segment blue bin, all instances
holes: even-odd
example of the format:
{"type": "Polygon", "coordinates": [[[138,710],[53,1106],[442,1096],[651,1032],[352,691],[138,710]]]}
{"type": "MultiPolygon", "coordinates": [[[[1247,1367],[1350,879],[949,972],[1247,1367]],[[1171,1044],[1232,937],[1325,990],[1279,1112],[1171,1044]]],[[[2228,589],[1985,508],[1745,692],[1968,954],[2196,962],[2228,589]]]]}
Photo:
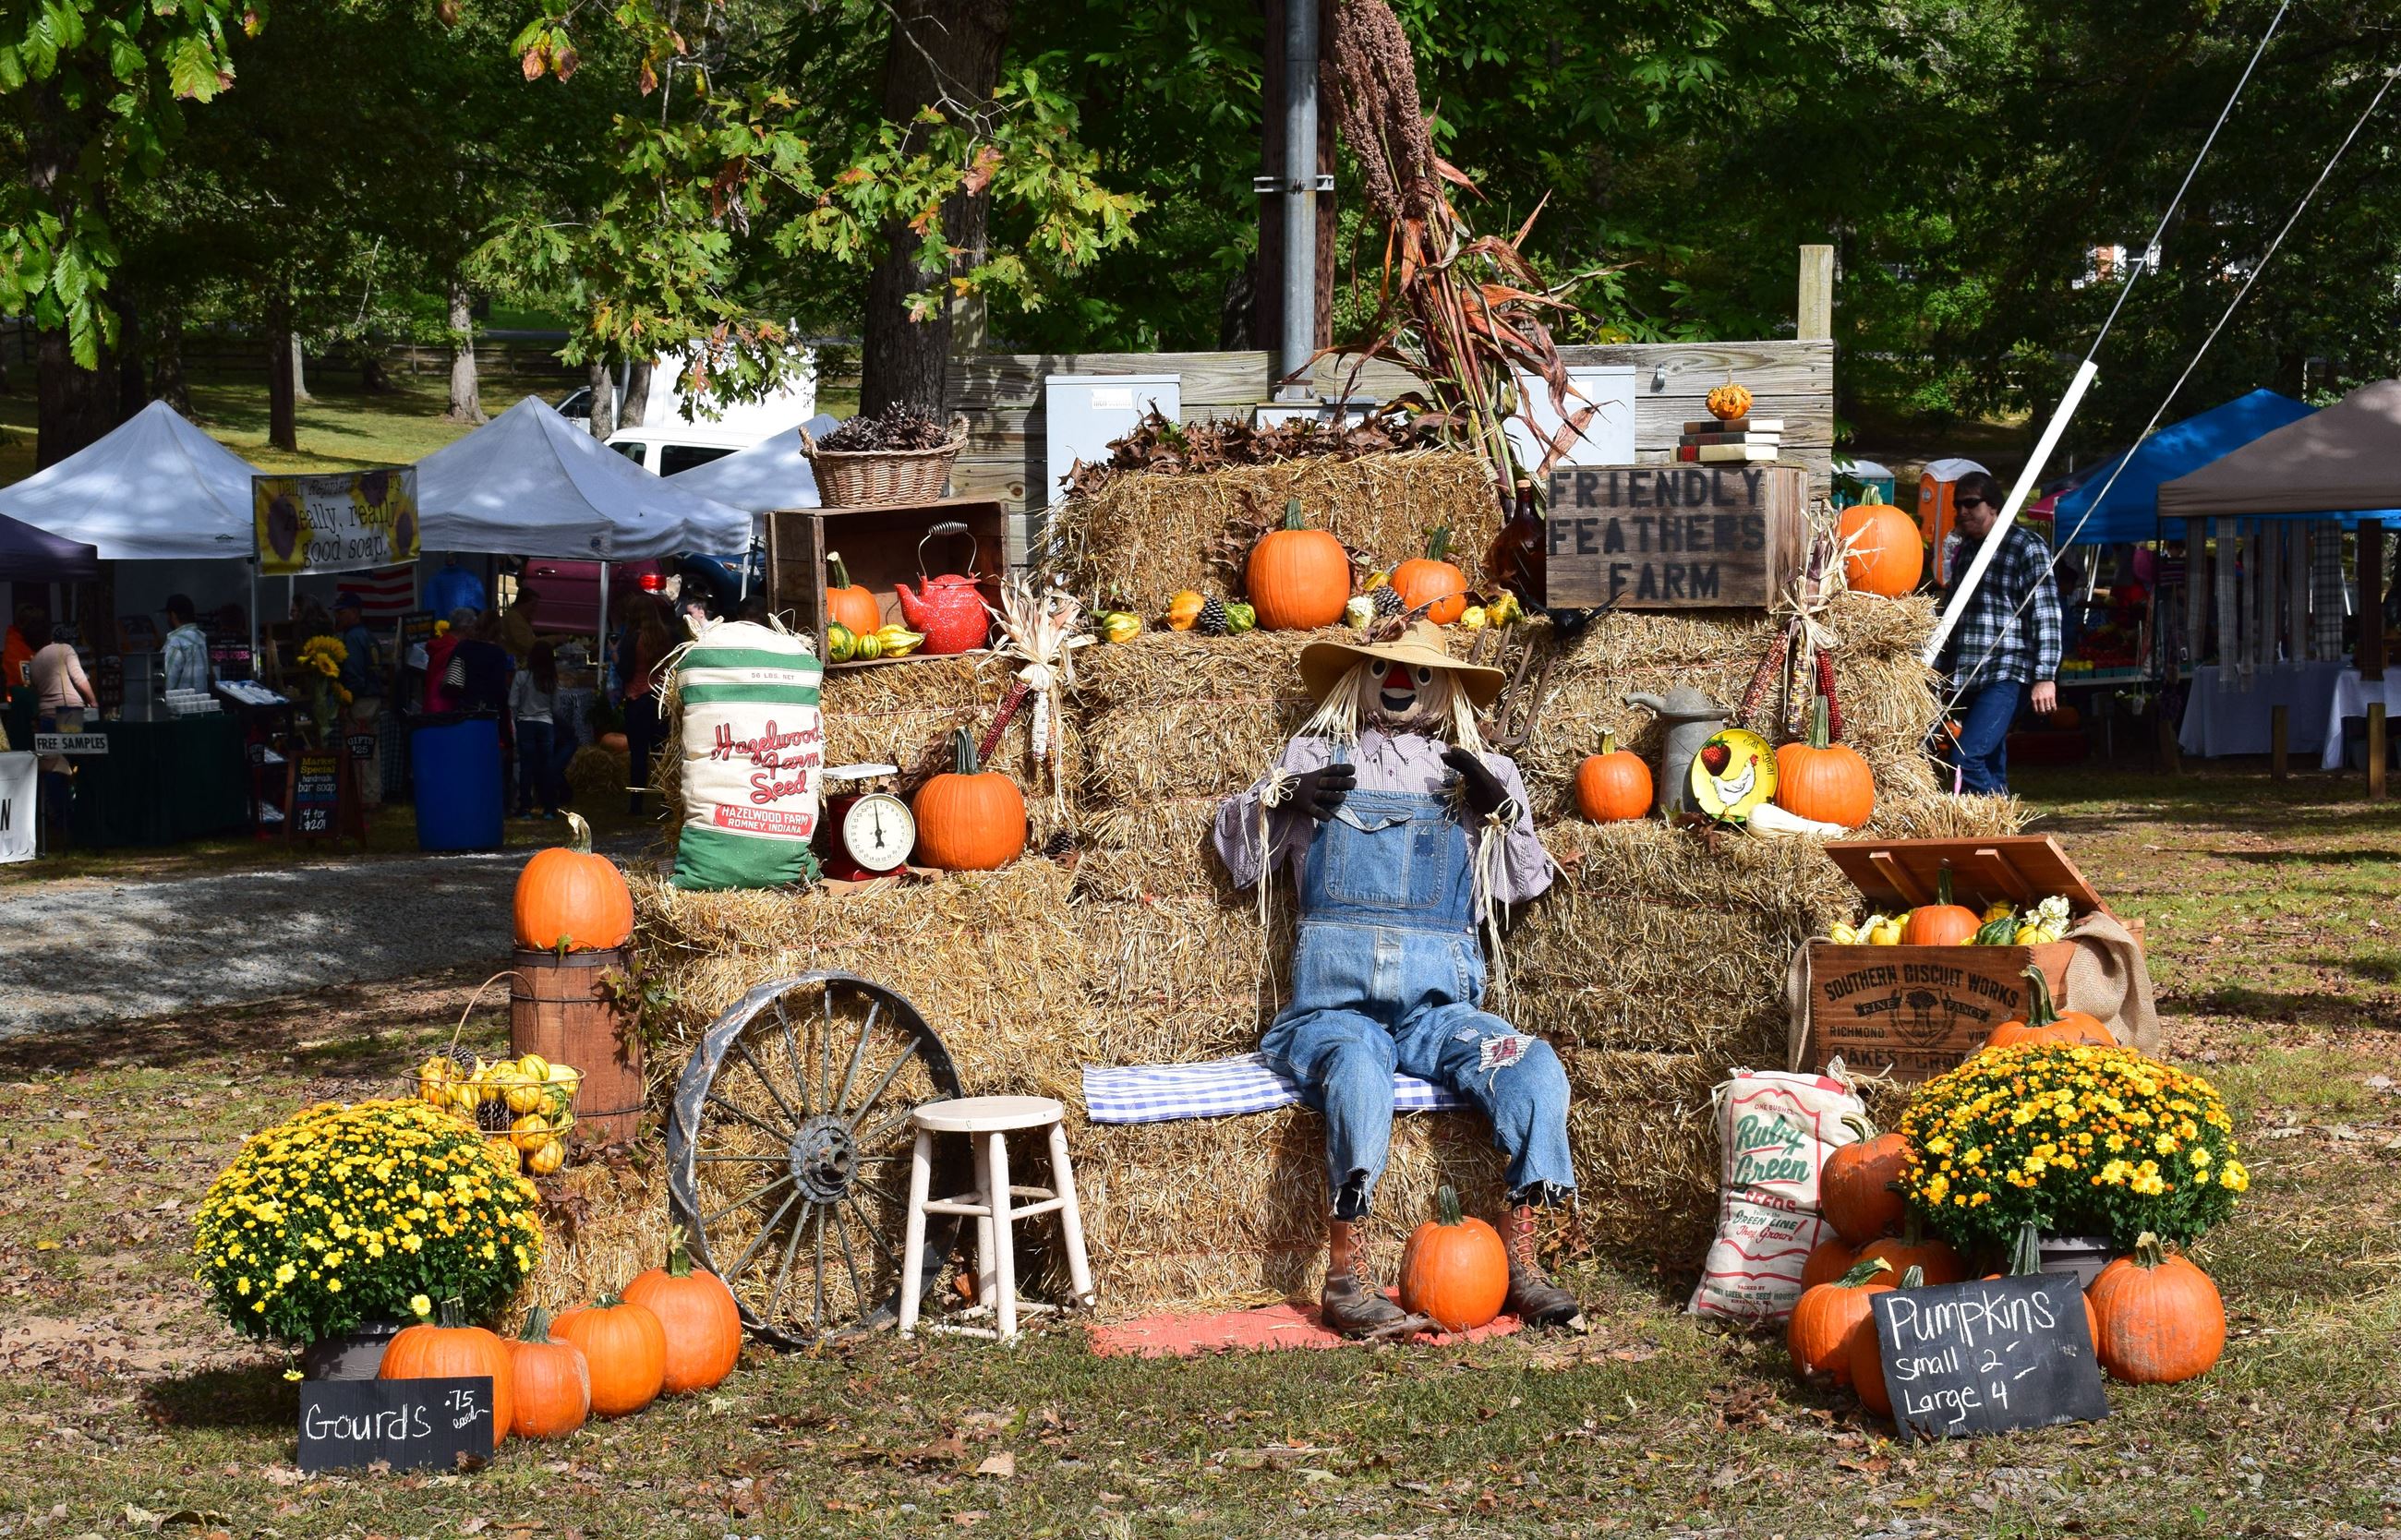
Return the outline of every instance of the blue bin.
{"type": "Polygon", "coordinates": [[[499,720],[491,715],[446,714],[418,719],[412,729],[410,742],[418,845],[422,851],[490,851],[503,847],[503,795],[499,720]]]}

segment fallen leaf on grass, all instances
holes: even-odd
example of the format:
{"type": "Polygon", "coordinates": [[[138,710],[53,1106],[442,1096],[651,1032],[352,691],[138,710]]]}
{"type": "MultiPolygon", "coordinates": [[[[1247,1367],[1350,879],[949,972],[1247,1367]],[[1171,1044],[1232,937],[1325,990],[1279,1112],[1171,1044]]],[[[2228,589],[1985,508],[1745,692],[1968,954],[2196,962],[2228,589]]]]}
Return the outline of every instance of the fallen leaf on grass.
{"type": "Polygon", "coordinates": [[[1014,1455],[1008,1451],[1000,1451],[986,1457],[977,1466],[975,1472],[977,1476],[988,1476],[1005,1479],[1013,1478],[1016,1473],[1014,1455]]]}

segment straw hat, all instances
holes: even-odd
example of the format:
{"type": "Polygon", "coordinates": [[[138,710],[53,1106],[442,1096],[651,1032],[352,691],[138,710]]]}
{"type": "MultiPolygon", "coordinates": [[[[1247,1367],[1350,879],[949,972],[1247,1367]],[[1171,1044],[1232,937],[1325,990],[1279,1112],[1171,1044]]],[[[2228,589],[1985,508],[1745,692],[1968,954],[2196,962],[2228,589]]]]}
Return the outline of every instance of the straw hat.
{"type": "Polygon", "coordinates": [[[1441,628],[1420,619],[1393,640],[1351,642],[1320,641],[1305,647],[1298,661],[1303,679],[1312,697],[1321,701],[1358,661],[1372,661],[1450,670],[1474,705],[1489,706],[1502,689],[1506,675],[1501,668],[1466,663],[1449,655],[1441,628]]]}

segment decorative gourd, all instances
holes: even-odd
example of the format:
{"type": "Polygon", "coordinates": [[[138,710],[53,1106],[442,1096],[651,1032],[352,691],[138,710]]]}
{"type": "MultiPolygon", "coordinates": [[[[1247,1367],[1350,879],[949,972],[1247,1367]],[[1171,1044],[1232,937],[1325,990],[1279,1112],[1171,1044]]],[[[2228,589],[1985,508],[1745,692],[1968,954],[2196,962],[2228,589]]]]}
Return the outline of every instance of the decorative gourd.
{"type": "Polygon", "coordinates": [[[1900,597],[1914,591],[1924,572],[1925,552],[1917,524],[1905,511],[1889,504],[1859,504],[1843,511],[1837,527],[1844,545],[1845,583],[1852,591],[1888,597],[1900,597]]]}
{"type": "MultiPolygon", "coordinates": [[[[1853,1333],[1849,1340],[1848,1362],[1852,1385],[1863,1407],[1878,1416],[1891,1417],[1892,1407],[1882,1374],[1880,1344],[1871,1318],[1868,1328],[1853,1333]]],[[[1896,1287],[1904,1289],[1925,1287],[1935,1281],[1915,1265],[1902,1271],[1896,1287]]]]}
{"type": "Polygon", "coordinates": [[[649,1308],[661,1323],[666,1343],[663,1393],[673,1396],[713,1387],[729,1376],[738,1360],[744,1337],[739,1307],[727,1285],[713,1272],[693,1267],[682,1228],[672,1229],[666,1264],[639,1274],[623,1290],[625,1302],[649,1308]]]}
{"type": "Polygon", "coordinates": [[[1426,618],[1438,625],[1447,625],[1457,620],[1467,606],[1467,585],[1462,569],[1447,560],[1450,532],[1448,526],[1439,526],[1431,533],[1424,556],[1404,562],[1393,571],[1390,581],[1406,609],[1425,608],[1426,618]]]}
{"type": "Polygon", "coordinates": [[[2117,1039],[2102,1020],[2083,1011],[2057,1012],[2047,979],[2038,966],[2030,964],[2022,971],[2028,981],[2029,1002],[2026,1019],[2003,1022],[1991,1032],[1983,1045],[1988,1048],[2004,1047],[2025,1043],[2063,1043],[2117,1046],[2117,1039]]]}
{"type": "MultiPolygon", "coordinates": [[[[2022,1225],[2011,1253],[2011,1261],[2006,1273],[1987,1274],[1987,1279],[1996,1279],[2006,1276],[2030,1276],[2042,1273],[2039,1233],[2036,1224],[2030,1220],[2022,1225]]],[[[2078,1297],[2082,1304],[2088,1329],[2088,1336],[2097,1351],[2100,1339],[2100,1329],[2097,1312],[2089,1292],[2079,1292],[2078,1297]]]]}
{"type": "Polygon", "coordinates": [[[649,1406],[663,1390],[666,1342],[659,1318],[647,1308],[611,1294],[593,1305],[568,1311],[553,1323],[553,1336],[579,1347],[587,1362],[592,1411],[605,1417],[626,1415],[649,1406]]]}
{"type": "Polygon", "coordinates": [[[1578,809],[1586,820],[1598,824],[1644,818],[1651,810],[1654,789],[1647,763],[1639,755],[1616,747],[1614,732],[1604,731],[1598,754],[1587,756],[1579,767],[1573,785],[1578,809]]]}
{"type": "Polygon", "coordinates": [[[852,583],[844,561],[839,552],[828,552],[826,558],[830,573],[830,580],[826,591],[826,617],[829,621],[843,625],[855,636],[878,630],[884,623],[881,607],[871,592],[863,586],[852,583]]]}
{"type": "Polygon", "coordinates": [[[929,779],[911,801],[917,829],[914,858],[919,865],[954,871],[998,869],[1023,852],[1027,838],[1027,813],[1022,793],[1008,775],[981,770],[975,739],[967,729],[958,729],[954,737],[954,770],[929,779]]]}
{"type": "Polygon", "coordinates": [[[1252,548],[1246,567],[1246,584],[1258,627],[1265,630],[1306,630],[1331,626],[1340,620],[1351,593],[1351,574],[1349,555],[1338,539],[1326,530],[1310,528],[1303,523],[1299,499],[1287,499],[1282,528],[1265,534],[1252,548]]]}
{"type": "Polygon", "coordinates": [[[1499,1315],[1508,1290],[1508,1260],[1505,1246],[1496,1231],[1481,1219],[1462,1217],[1456,1192],[1446,1184],[1437,1193],[1437,1219],[1420,1225],[1406,1245],[1400,1274],[1400,1299],[1404,1310],[1424,1314],[1450,1331],[1467,1330],[1488,1324],[1499,1315]]]}
{"type": "Polygon", "coordinates": [[[1804,1292],[1815,1286],[1839,1279],[1858,1262],[1858,1248],[1836,1235],[1821,1242],[1812,1249],[1805,1261],[1800,1280],[1801,1287],[1804,1292]]]}
{"type": "Polygon", "coordinates": [[[443,1302],[436,1322],[416,1324],[394,1335],[380,1362],[377,1379],[390,1380],[488,1376],[493,1382],[493,1446],[496,1451],[507,1437],[514,1421],[514,1378],[509,1350],[499,1336],[488,1329],[465,1324],[456,1299],[443,1302]]]}
{"type": "Polygon", "coordinates": [[[1851,1382],[1851,1337],[1861,1329],[1873,1334],[1871,1301],[1874,1294],[1891,1290],[1888,1263],[1877,1257],[1858,1262],[1835,1280],[1804,1288],[1788,1322],[1787,1345],[1797,1378],[1826,1372],[1839,1384],[1851,1382]]]}
{"type": "Polygon", "coordinates": [[[1707,409],[1720,421],[1734,421],[1747,417],[1752,404],[1753,397],[1746,388],[1734,382],[1729,369],[1726,382],[1709,391],[1706,399],[1707,409]]]}
{"type": "Polygon", "coordinates": [[[2207,1373],[2220,1356],[2227,1335],[2223,1301],[2212,1279],[2187,1258],[2166,1255],[2156,1234],[2146,1231],[2139,1236],[2133,1255],[2111,1261],[2093,1281],[2089,1295],[2097,1324],[2096,1353],[2103,1367],[2115,1378],[2133,1383],[2173,1383],[2207,1373]]]}
{"type": "Polygon", "coordinates": [[[1947,865],[1939,869],[1937,904],[1918,906],[1911,911],[1904,932],[1903,944],[1914,946],[1951,946],[1970,945],[1983,921],[1975,912],[1953,902],[1952,874],[1947,865]]]}
{"type": "Polygon", "coordinates": [[[552,1337],[548,1312],[538,1305],[531,1310],[518,1337],[508,1344],[513,1377],[514,1409],[511,1430],[522,1438],[540,1438],[562,1436],[584,1426],[592,1406],[589,1370],[580,1347],[552,1337]]]}
{"type": "Polygon", "coordinates": [[[1873,815],[1875,798],[1873,773],[1865,760],[1852,747],[1830,742],[1830,708],[1823,695],[1815,698],[1809,740],[1784,744],[1776,751],[1776,804],[1797,816],[1854,829],[1863,826],[1873,815]]]}
{"type": "Polygon", "coordinates": [[[1191,631],[1206,603],[1205,597],[1194,591],[1182,591],[1172,596],[1166,617],[1169,627],[1176,631],[1191,631]]]}
{"type": "Polygon", "coordinates": [[[1914,1215],[1907,1220],[1901,1235],[1885,1236],[1870,1241],[1859,1253],[1861,1261],[1879,1256],[1891,1264],[1897,1273],[1921,1269],[1926,1282],[1938,1285],[1964,1282],[1969,1274],[1964,1261],[1949,1244],[1938,1238],[1926,1237],[1914,1215]]]}
{"type": "Polygon", "coordinates": [[[631,937],[634,916],[630,893],[624,877],[608,858],[592,852],[590,826],[579,814],[567,813],[570,844],[541,851],[527,863],[515,885],[513,906],[515,942],[523,949],[580,951],[610,948],[624,945],[631,937]]]}
{"type": "Polygon", "coordinates": [[[1843,1121],[1859,1131],[1859,1140],[1834,1149],[1822,1164],[1819,1181],[1819,1209],[1845,1242],[1858,1248],[1893,1230],[1904,1219],[1904,1204],[1896,1187],[1909,1162],[1909,1144],[1899,1132],[1879,1134],[1864,1119],[1846,1115],[1843,1121]]]}

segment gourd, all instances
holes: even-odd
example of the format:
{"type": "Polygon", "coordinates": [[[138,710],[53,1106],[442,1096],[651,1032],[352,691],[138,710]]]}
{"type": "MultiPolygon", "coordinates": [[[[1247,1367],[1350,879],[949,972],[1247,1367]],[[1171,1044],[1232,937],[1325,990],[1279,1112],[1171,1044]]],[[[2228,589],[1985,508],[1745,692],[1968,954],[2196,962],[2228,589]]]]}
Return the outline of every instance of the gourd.
{"type": "Polygon", "coordinates": [[[722,1382],[737,1364],[744,1336],[739,1308],[728,1286],[713,1272],[693,1266],[682,1228],[672,1229],[666,1265],[649,1270],[627,1284],[623,1296],[630,1303],[645,1306],[658,1318],[665,1337],[664,1393],[672,1396],[710,1388],[722,1382]]]}
{"type": "Polygon", "coordinates": [[[1850,1270],[1858,1261],[1858,1248],[1836,1235],[1821,1242],[1812,1249],[1804,1261],[1799,1283],[1804,1291],[1819,1284],[1833,1281],[1850,1270]]]}
{"type": "Polygon", "coordinates": [[[911,801],[917,830],[914,859],[921,865],[954,871],[998,869],[1023,852],[1027,838],[1027,814],[1022,794],[1008,775],[981,770],[974,737],[964,728],[954,732],[954,770],[930,778],[911,801]]]}
{"type": "Polygon", "coordinates": [[[1206,602],[1204,596],[1194,591],[1182,591],[1172,596],[1166,617],[1169,627],[1176,631],[1191,631],[1206,602]]]}
{"type": "Polygon", "coordinates": [[[1987,1049],[2030,1043],[2084,1043],[2098,1046],[2117,1046],[2117,1039],[2102,1020],[2083,1011],[2057,1012],[2047,979],[2038,966],[2030,964],[2022,971],[2028,981],[2029,1003],[2025,1020],[2006,1021],[1993,1029],[1984,1045],[1987,1049]]]}
{"type": "Polygon", "coordinates": [[[1859,1133],[1859,1140],[1834,1149],[1822,1164],[1819,1180],[1819,1210],[1846,1242],[1857,1248],[1888,1233],[1904,1220],[1904,1204],[1895,1186],[1908,1166],[1910,1148],[1906,1138],[1898,1132],[1879,1134],[1864,1119],[1846,1115],[1843,1121],[1859,1133]]]}
{"type": "Polygon", "coordinates": [[[2173,1383],[2207,1373],[2221,1356],[2227,1333],[2223,1300],[2211,1278],[2183,1256],[2168,1256],[2155,1233],[2143,1232],[2132,1255],[2109,1262],[2088,1291],[2097,1325],[2096,1356],[2112,1377],[2133,1383],[2173,1383]]]}
{"type": "Polygon", "coordinates": [[[1873,774],[1864,758],[1847,745],[1830,743],[1830,704],[1822,694],[1815,699],[1808,742],[1786,743],[1776,751],[1776,804],[1799,817],[1856,829],[1865,825],[1873,815],[1875,799],[1873,774]]]}
{"type": "Polygon", "coordinates": [[[1654,789],[1647,763],[1633,752],[1617,749],[1614,732],[1604,731],[1598,754],[1587,756],[1579,766],[1574,782],[1574,795],[1580,811],[1585,819],[1596,824],[1633,820],[1646,816],[1652,806],[1654,789]]]}
{"type": "Polygon", "coordinates": [[[1706,406],[1712,416],[1722,421],[1735,421],[1747,417],[1754,400],[1747,388],[1734,382],[1730,370],[1726,381],[1709,391],[1706,399],[1706,406]]]}
{"type": "Polygon", "coordinates": [[[1947,865],[1939,870],[1937,904],[1918,906],[1911,911],[1902,938],[1905,944],[1914,946],[1951,946],[1970,944],[1982,922],[1974,911],[1954,903],[1951,872],[1947,865]]]}
{"type": "Polygon", "coordinates": [[[606,1295],[596,1304],[566,1312],[553,1324],[553,1335],[582,1350],[588,1369],[592,1411],[607,1418],[640,1411],[656,1399],[664,1385],[665,1348],[664,1331],[658,1317],[644,1306],[606,1295]]]}
{"type": "Polygon", "coordinates": [[[1888,597],[1900,597],[1914,591],[1924,572],[1925,552],[1916,523],[1902,510],[1886,503],[1859,504],[1842,511],[1837,527],[1843,543],[1845,581],[1851,591],[1888,597]]]}
{"type": "Polygon", "coordinates": [[[1350,557],[1338,539],[1329,532],[1304,525],[1298,498],[1287,499],[1282,527],[1265,535],[1253,546],[1246,567],[1246,584],[1258,627],[1267,630],[1307,630],[1329,626],[1340,620],[1351,591],[1350,557]]]}
{"type": "Polygon", "coordinates": [[[1804,1288],[1788,1322],[1787,1343],[1796,1377],[1826,1372],[1839,1384],[1851,1383],[1852,1337],[1860,1330],[1873,1334],[1871,1300],[1875,1293],[1890,1291],[1893,1286],[1878,1276],[1889,1273],[1889,1264],[1879,1257],[1858,1262],[1835,1280],[1804,1288]]]}
{"type": "MultiPolygon", "coordinates": [[[[1848,1359],[1852,1385],[1863,1407],[1877,1415],[1890,1417],[1893,1410],[1882,1372],[1880,1343],[1871,1319],[1867,1328],[1852,1334],[1849,1340],[1848,1359]]],[[[1921,1268],[1912,1265],[1901,1272],[1897,1287],[1902,1289],[1919,1288],[1934,1281],[1921,1268]]]]}
{"type": "Polygon", "coordinates": [[[1467,606],[1467,586],[1462,569],[1447,560],[1450,532],[1447,525],[1432,530],[1424,556],[1405,561],[1391,573],[1391,585],[1406,609],[1425,608],[1426,618],[1438,625],[1447,625],[1458,619],[1467,606]]]}
{"type": "Polygon", "coordinates": [[[1963,1282],[1969,1275],[1964,1261],[1951,1246],[1941,1239],[1925,1237],[1916,1218],[1911,1217],[1901,1235],[1879,1237],[1869,1242],[1859,1252],[1860,1261],[1877,1256],[1889,1262],[1897,1273],[1921,1270],[1926,1282],[1938,1285],[1963,1282]]]}
{"type": "Polygon", "coordinates": [[[541,851],[527,863],[516,882],[513,903],[515,945],[527,950],[585,951],[621,947],[631,938],[634,916],[630,893],[622,874],[608,858],[591,852],[591,827],[579,814],[567,813],[570,844],[541,851]]]}
{"type": "Polygon", "coordinates": [[[489,1377],[493,1384],[493,1448],[498,1450],[514,1424],[514,1379],[509,1351],[499,1336],[487,1329],[464,1324],[458,1300],[445,1300],[435,1322],[422,1322],[401,1330],[387,1346],[377,1375],[381,1380],[489,1377]]]}
{"type": "Polygon", "coordinates": [[[826,559],[830,574],[830,580],[826,590],[826,616],[830,622],[841,624],[855,635],[876,631],[884,623],[880,606],[871,592],[864,586],[852,583],[845,564],[839,552],[828,552],[826,559]]]}
{"type": "Polygon", "coordinates": [[[1447,1184],[1437,1192],[1437,1219],[1420,1225],[1406,1246],[1399,1277],[1402,1308],[1430,1316],[1448,1331],[1468,1330],[1489,1323],[1499,1313],[1509,1289],[1507,1250],[1497,1232],[1482,1219],[1463,1217],[1456,1192],[1447,1184]]]}
{"type": "Polygon", "coordinates": [[[581,1348],[552,1337],[548,1312],[538,1305],[531,1310],[517,1338],[507,1344],[513,1375],[514,1407],[511,1430],[522,1438],[538,1438],[562,1436],[584,1426],[592,1406],[589,1371],[581,1348]]]}

